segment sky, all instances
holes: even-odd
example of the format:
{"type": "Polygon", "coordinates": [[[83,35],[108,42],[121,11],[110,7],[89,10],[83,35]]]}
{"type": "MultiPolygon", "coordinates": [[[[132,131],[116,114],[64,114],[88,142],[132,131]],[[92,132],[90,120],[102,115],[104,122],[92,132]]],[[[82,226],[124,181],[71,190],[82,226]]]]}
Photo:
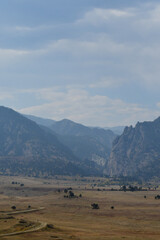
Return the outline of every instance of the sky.
{"type": "Polygon", "coordinates": [[[88,126],[111,127],[116,126],[135,125],[137,121],[151,121],[160,116],[160,5],[160,1],[136,0],[132,1],[127,0],[32,0],[1,0],[0,11],[0,105],[12,108],[20,113],[27,114],[58,120],[66,118],[88,126]]]}

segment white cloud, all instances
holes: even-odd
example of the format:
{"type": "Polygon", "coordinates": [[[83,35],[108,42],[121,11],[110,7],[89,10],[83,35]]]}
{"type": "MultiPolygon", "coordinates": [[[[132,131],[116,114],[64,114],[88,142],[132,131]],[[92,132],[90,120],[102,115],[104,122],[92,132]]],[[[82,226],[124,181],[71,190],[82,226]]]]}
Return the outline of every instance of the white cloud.
{"type": "Polygon", "coordinates": [[[21,32],[27,32],[34,31],[38,28],[34,28],[26,26],[16,26],[12,28],[13,30],[21,32]]]}
{"type": "Polygon", "coordinates": [[[92,37],[92,39],[81,40],[77,39],[60,39],[56,41],[54,41],[48,45],[47,45],[42,49],[38,50],[35,53],[39,52],[43,54],[49,54],[58,53],[69,54],[70,56],[84,58],[88,61],[88,59],[93,59],[93,55],[95,58],[95,60],[101,58],[103,61],[105,57],[107,59],[110,55],[115,56],[121,54],[125,54],[130,53],[134,51],[129,45],[117,42],[112,39],[106,34],[102,33],[104,34],[97,34],[92,37]]]}
{"type": "MultiPolygon", "coordinates": [[[[61,64],[65,76],[65,64],[74,65],[77,70],[77,76],[82,75],[81,66],[86,65],[86,72],[89,76],[88,78],[90,83],[90,87],[96,88],[96,86],[108,88],[116,85],[118,86],[128,82],[132,83],[134,81],[144,83],[144,86],[150,86],[154,87],[153,83],[160,84],[159,77],[160,72],[158,63],[160,60],[160,50],[159,45],[154,43],[148,44],[145,42],[127,39],[121,41],[113,36],[114,31],[109,33],[105,31],[100,33],[94,32],[84,36],[84,38],[76,37],[78,38],[63,38],[53,41],[48,42],[40,48],[36,50],[0,49],[0,62],[2,67],[6,63],[14,60],[15,58],[19,60],[17,64],[29,66],[31,65],[36,67],[39,63],[45,63],[41,65],[49,65],[51,70],[54,61],[55,67],[58,60],[61,64]],[[99,72],[99,76],[97,76],[92,81],[92,72],[99,72]]],[[[132,23],[136,22],[136,10],[130,9],[119,10],[113,9],[93,9],[84,16],[96,16],[101,19],[110,18],[112,25],[112,17],[117,18],[117,28],[122,28],[119,22],[119,18],[128,17],[132,16],[132,23]]],[[[34,28],[26,27],[17,27],[17,30],[27,31],[34,30],[34,28]]],[[[128,32],[128,36],[133,29],[124,28],[122,32],[128,32]]],[[[70,71],[67,83],[68,84],[69,79],[74,78],[70,71]]],[[[141,30],[142,26],[138,26],[140,30],[141,30]]],[[[142,15],[140,19],[145,18],[142,15]]],[[[44,28],[48,26],[40,26],[44,28]]],[[[37,76],[40,73],[36,72],[37,76]]],[[[157,5],[157,12],[159,9],[157,5]]],[[[47,72],[43,74],[47,74],[47,72]]]]}
{"type": "Polygon", "coordinates": [[[37,57],[42,56],[48,52],[48,49],[44,48],[45,49],[30,50],[32,49],[27,50],[21,49],[12,48],[14,49],[8,48],[0,48],[0,67],[5,66],[11,62],[14,64],[18,64],[18,60],[20,64],[25,63],[23,64],[27,63],[23,61],[26,59],[28,62],[27,61],[28,65],[32,59],[37,57]]]}
{"type": "Polygon", "coordinates": [[[13,94],[10,92],[5,91],[1,89],[0,90],[0,100],[3,101],[1,100],[13,99],[14,98],[14,94],[13,94]]]}
{"type": "Polygon", "coordinates": [[[45,103],[38,105],[24,108],[19,110],[21,113],[37,115],[38,116],[49,118],[56,120],[60,120],[64,118],[67,118],[77,122],[92,126],[107,126],[126,125],[135,124],[137,121],[152,120],[158,116],[160,112],[157,110],[152,110],[142,107],[137,104],[127,103],[119,99],[112,99],[106,96],[100,95],[90,95],[86,90],[80,89],[73,89],[69,88],[64,92],[60,89],[55,91],[54,89],[39,89],[40,92],[36,91],[36,95],[39,99],[43,99],[45,103]]]}
{"type": "Polygon", "coordinates": [[[100,24],[106,23],[108,20],[116,18],[125,18],[130,17],[135,15],[131,9],[122,10],[114,9],[109,9],[95,8],[90,11],[86,12],[83,18],[76,21],[78,22],[75,23],[80,24],[89,24],[96,25],[96,26],[100,24]]]}
{"type": "Polygon", "coordinates": [[[152,33],[159,29],[160,27],[160,4],[158,3],[152,2],[154,3],[144,4],[139,7],[141,8],[137,8],[137,12],[136,16],[137,16],[134,20],[134,25],[137,29],[138,32],[142,34],[152,33]]]}
{"type": "Polygon", "coordinates": [[[7,29],[10,31],[23,32],[23,33],[27,32],[25,33],[32,32],[43,31],[47,30],[51,30],[58,26],[59,25],[38,25],[33,27],[29,26],[17,25],[18,26],[14,26],[10,28],[7,29]]]}
{"type": "Polygon", "coordinates": [[[2,49],[1,47],[0,52],[0,57],[12,57],[25,55],[29,54],[29,51],[22,50],[10,49],[2,49]]]}
{"type": "MultiPolygon", "coordinates": [[[[160,4],[151,4],[150,6],[139,5],[133,9],[107,9],[95,8],[88,12],[80,19],[73,23],[63,26],[56,32],[53,31],[54,25],[43,25],[32,27],[22,25],[18,25],[12,29],[15,35],[22,37],[19,42],[23,45],[23,49],[10,48],[0,49],[0,71],[5,73],[1,79],[7,79],[9,83],[8,87],[11,82],[19,87],[19,83],[28,87],[34,86],[42,89],[23,89],[24,95],[31,95],[37,101],[30,102],[19,108],[22,112],[57,119],[68,118],[89,125],[99,125],[103,126],[112,125],[126,125],[138,121],[149,120],[159,115],[159,109],[150,109],[144,106],[148,100],[146,90],[156,92],[160,86],[159,78],[160,74],[159,62],[160,60],[160,49],[159,44],[160,36],[159,32],[160,22],[160,4]],[[141,100],[136,99],[137,94],[135,91],[135,101],[129,95],[133,86],[134,85],[133,89],[140,88],[144,93],[145,98],[141,97],[141,100]],[[117,99],[109,98],[105,92],[106,89],[111,87],[115,97],[116,93],[119,98],[126,99],[139,104],[134,104],[117,99]],[[47,88],[50,86],[60,84],[64,86],[64,91],[60,88],[47,88]],[[44,38],[43,44],[38,41],[42,33],[44,38]],[[24,33],[28,34],[29,38],[24,41],[24,33]],[[36,45],[32,45],[32,38],[36,43],[36,45]],[[127,93],[126,87],[129,87],[129,93],[127,93]],[[45,29],[49,30],[45,36],[45,29]],[[103,95],[100,93],[103,88],[103,95]],[[36,50],[34,46],[38,46],[36,50]]],[[[4,99],[7,94],[2,94],[1,98],[4,99]]],[[[14,94],[18,96],[22,90],[14,94]]],[[[10,47],[17,45],[13,43],[10,47]]],[[[159,102],[156,107],[160,106],[159,102]]]]}
{"type": "Polygon", "coordinates": [[[153,23],[160,23],[160,4],[158,4],[158,6],[157,4],[153,10],[151,10],[150,15],[150,21],[151,19],[153,23]]]}
{"type": "Polygon", "coordinates": [[[117,77],[118,78],[114,78],[110,76],[105,76],[107,77],[103,77],[98,81],[94,82],[88,86],[91,88],[108,88],[112,87],[116,88],[114,87],[118,88],[121,85],[128,81],[128,80],[117,77]]]}

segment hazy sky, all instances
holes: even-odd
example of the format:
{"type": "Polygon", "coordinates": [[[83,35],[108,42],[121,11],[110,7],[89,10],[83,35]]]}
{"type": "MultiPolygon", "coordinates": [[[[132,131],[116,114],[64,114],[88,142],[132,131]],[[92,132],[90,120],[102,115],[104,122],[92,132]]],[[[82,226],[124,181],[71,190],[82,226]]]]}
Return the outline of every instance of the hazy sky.
{"type": "Polygon", "coordinates": [[[1,0],[0,7],[0,105],[8,106],[22,113],[34,115],[59,120],[65,118],[87,125],[96,126],[104,126],[129,125],[134,124],[138,121],[153,120],[160,115],[160,1],[142,0],[52,0],[1,0]]]}

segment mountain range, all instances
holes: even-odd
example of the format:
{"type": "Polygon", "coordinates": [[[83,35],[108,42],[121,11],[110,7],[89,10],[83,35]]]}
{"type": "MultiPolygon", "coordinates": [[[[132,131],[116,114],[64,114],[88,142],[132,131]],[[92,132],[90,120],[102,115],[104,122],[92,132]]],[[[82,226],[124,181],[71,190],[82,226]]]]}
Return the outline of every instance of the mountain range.
{"type": "Polygon", "coordinates": [[[28,118],[33,120],[38,124],[40,123],[41,128],[55,135],[56,135],[57,139],[71,150],[75,156],[81,160],[86,162],[89,161],[96,163],[97,166],[102,173],[103,169],[106,164],[107,160],[108,161],[113,141],[117,135],[114,134],[111,130],[107,130],[99,128],[87,127],[81,124],[76,123],[67,119],[64,119],[60,121],[53,121],[49,123],[52,123],[48,125],[48,118],[45,122],[45,119],[32,116],[25,116],[28,118]]]}
{"type": "Polygon", "coordinates": [[[33,121],[16,112],[11,109],[4,107],[0,107],[0,170],[1,174],[23,175],[48,177],[56,174],[67,175],[96,175],[100,173],[93,162],[89,161],[80,161],[67,146],[65,146],[58,140],[57,136],[50,132],[46,131],[33,121]]]}
{"type": "Polygon", "coordinates": [[[29,115],[23,115],[11,109],[4,107],[0,107],[0,174],[13,175],[21,175],[41,177],[49,177],[55,175],[70,175],[93,176],[102,176],[107,175],[113,177],[130,177],[148,179],[155,177],[160,177],[160,117],[151,122],[137,123],[135,127],[130,126],[125,128],[122,134],[118,136],[109,129],[104,129],[96,127],[87,127],[81,124],[76,123],[67,119],[56,121],[49,119],[44,119],[29,115]]]}
{"type": "Polygon", "coordinates": [[[111,148],[111,144],[116,135],[109,130],[104,130],[96,128],[94,129],[86,127],[68,120],[63,120],[58,122],[48,119],[43,119],[33,116],[24,116],[11,109],[4,107],[0,107],[0,170],[1,174],[21,174],[25,175],[46,177],[58,174],[63,175],[101,175],[103,173],[102,168],[108,159],[111,148]]]}
{"type": "Polygon", "coordinates": [[[70,149],[71,149],[74,154],[74,155],[83,160],[87,161],[89,160],[95,162],[102,169],[106,163],[108,161],[112,145],[112,143],[116,136],[112,131],[98,128],[90,128],[85,126],[66,119],[64,119],[64,120],[56,122],[49,127],[56,133],[59,140],[61,142],[70,149]]]}

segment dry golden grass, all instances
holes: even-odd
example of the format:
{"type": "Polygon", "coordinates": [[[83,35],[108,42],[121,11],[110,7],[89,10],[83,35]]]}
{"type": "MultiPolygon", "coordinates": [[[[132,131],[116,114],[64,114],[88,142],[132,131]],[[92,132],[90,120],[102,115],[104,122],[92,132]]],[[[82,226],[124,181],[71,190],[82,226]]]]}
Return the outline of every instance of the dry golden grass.
{"type": "MultiPolygon", "coordinates": [[[[11,231],[21,218],[34,222],[44,222],[54,225],[54,229],[46,228],[38,232],[24,234],[15,236],[1,237],[0,239],[23,240],[27,239],[32,240],[58,239],[59,240],[104,240],[108,239],[113,240],[125,239],[134,240],[147,240],[160,239],[160,200],[155,200],[154,196],[160,193],[159,191],[137,192],[103,191],[97,191],[96,189],[92,189],[91,185],[92,179],[88,179],[84,182],[79,179],[75,181],[73,178],[47,180],[39,179],[0,177],[0,184],[1,191],[0,198],[0,211],[11,211],[11,206],[15,205],[19,210],[26,209],[30,204],[33,209],[42,206],[46,208],[41,211],[26,214],[22,213],[14,216],[15,219],[0,219],[0,232],[5,231],[11,231]],[[74,198],[72,199],[64,198],[64,192],[61,190],[67,187],[73,187],[73,192],[77,195],[82,194],[82,198],[74,198]],[[95,203],[99,203],[100,209],[94,211],[91,207],[91,203],[95,203]],[[11,184],[12,181],[17,181],[24,184],[23,187],[11,184]],[[61,189],[60,194],[56,189],[61,189]],[[115,207],[113,211],[111,205],[115,207]],[[144,197],[146,195],[146,200],[144,197]]],[[[95,179],[95,181],[99,182],[99,179],[95,179]]]]}

